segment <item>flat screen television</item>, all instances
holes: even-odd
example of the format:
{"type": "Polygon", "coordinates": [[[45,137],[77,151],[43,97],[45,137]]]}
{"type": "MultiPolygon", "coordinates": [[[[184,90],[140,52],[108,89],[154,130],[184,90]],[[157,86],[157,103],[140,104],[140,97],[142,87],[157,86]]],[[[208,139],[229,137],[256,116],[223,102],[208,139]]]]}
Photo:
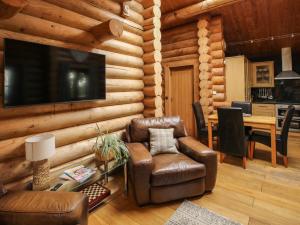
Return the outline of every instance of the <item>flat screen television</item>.
{"type": "Polygon", "coordinates": [[[17,40],[5,39],[4,46],[4,107],[9,107],[29,105],[78,101],[86,100],[105,99],[106,95],[105,76],[105,57],[104,55],[45,45],[17,40]]]}

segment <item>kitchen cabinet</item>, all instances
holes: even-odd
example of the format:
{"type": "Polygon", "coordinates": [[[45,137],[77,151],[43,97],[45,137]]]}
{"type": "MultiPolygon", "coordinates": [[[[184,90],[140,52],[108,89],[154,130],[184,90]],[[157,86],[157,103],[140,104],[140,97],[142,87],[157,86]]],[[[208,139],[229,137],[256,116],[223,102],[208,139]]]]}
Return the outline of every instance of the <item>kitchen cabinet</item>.
{"type": "Polygon", "coordinates": [[[250,71],[250,61],[244,56],[235,56],[233,57],[226,57],[225,60],[225,67],[226,89],[226,101],[230,103],[233,101],[250,101],[251,89],[251,79],[249,71],[250,71]]]}
{"type": "Polygon", "coordinates": [[[276,104],[265,104],[253,103],[252,106],[252,114],[258,116],[270,116],[274,117],[276,116],[275,105],[276,104]]]}
{"type": "Polygon", "coordinates": [[[252,62],[251,65],[251,71],[252,83],[252,87],[264,87],[262,88],[270,87],[274,87],[274,62],[272,61],[267,61],[263,62],[252,62]]]}

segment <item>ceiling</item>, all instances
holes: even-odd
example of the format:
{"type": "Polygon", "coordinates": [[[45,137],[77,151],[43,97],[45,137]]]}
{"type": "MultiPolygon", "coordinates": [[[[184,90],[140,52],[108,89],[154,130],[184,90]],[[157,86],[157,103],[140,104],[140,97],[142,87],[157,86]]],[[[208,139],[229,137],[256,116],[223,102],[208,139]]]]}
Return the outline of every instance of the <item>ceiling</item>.
{"type": "Polygon", "coordinates": [[[161,2],[161,6],[162,14],[164,14],[175,10],[180,9],[187,6],[197,3],[201,2],[203,0],[162,0],[161,2]]]}
{"type": "MultiPolygon", "coordinates": [[[[291,46],[293,49],[293,53],[300,54],[300,36],[284,38],[282,39],[269,40],[261,42],[248,43],[239,45],[233,44],[237,42],[264,38],[268,38],[274,36],[279,36],[294,33],[300,33],[300,0],[244,0],[238,3],[214,10],[211,14],[214,15],[222,15],[224,20],[224,33],[227,46],[226,55],[236,55],[243,54],[250,58],[257,57],[265,57],[279,55],[282,47],[291,46]]],[[[186,0],[164,0],[162,4],[162,11],[165,12],[176,9],[181,8],[183,4],[189,5],[200,1],[186,0]]]]}

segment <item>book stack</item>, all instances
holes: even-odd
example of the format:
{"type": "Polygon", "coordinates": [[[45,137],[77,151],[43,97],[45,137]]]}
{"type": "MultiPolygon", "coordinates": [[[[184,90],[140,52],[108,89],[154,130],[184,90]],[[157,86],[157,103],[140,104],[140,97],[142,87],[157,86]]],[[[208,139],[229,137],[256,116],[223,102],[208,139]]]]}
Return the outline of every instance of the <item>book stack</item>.
{"type": "Polygon", "coordinates": [[[80,183],[82,183],[86,181],[96,173],[96,170],[94,169],[88,168],[82,165],[78,166],[77,166],[64,171],[64,173],[61,177],[62,179],[66,179],[70,178],[80,183]]]}

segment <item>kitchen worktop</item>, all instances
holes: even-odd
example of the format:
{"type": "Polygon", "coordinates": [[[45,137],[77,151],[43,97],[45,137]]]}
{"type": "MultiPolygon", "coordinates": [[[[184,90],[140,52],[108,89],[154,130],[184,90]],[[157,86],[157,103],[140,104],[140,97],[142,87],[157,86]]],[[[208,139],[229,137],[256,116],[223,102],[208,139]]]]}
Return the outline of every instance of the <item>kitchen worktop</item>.
{"type": "Polygon", "coordinates": [[[300,105],[300,102],[296,103],[298,102],[285,102],[273,100],[253,100],[252,103],[255,104],[283,104],[290,105],[288,104],[296,105],[300,105]]]}

